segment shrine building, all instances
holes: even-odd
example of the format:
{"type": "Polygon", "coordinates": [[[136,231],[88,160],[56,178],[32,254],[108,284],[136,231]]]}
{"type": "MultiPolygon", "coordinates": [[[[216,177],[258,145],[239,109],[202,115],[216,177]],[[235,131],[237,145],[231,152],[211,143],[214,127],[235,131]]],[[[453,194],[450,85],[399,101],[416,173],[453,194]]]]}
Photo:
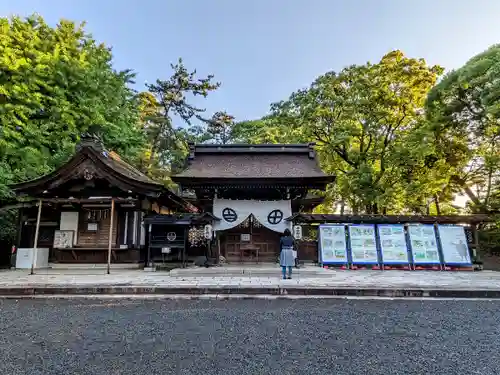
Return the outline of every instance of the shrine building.
{"type": "MultiPolygon", "coordinates": [[[[10,186],[18,198],[19,218],[17,248],[17,258],[24,258],[27,264],[17,266],[21,268],[42,268],[61,263],[107,264],[108,272],[112,263],[128,263],[153,267],[166,262],[180,262],[184,265],[202,255],[218,260],[222,255],[229,262],[275,262],[279,254],[279,239],[286,228],[291,229],[294,214],[310,211],[323,200],[311,194],[311,190],[324,190],[335,177],[326,175],[319,167],[313,144],[271,144],[247,145],[189,144],[189,153],[184,171],[171,177],[181,190],[177,193],[154,181],[121,159],[119,155],[105,149],[99,138],[91,134],[82,135],[73,157],[53,172],[37,179],[10,186]],[[203,235],[203,230],[210,227],[214,230],[207,240],[203,235]]],[[[311,249],[311,259],[316,259],[317,248],[314,243],[311,249]]]]}
{"type": "Polygon", "coordinates": [[[51,173],[36,179],[10,186],[18,197],[19,220],[17,242],[17,260],[22,257],[30,258],[28,250],[37,249],[37,260],[42,263],[33,266],[39,268],[47,267],[49,263],[86,263],[91,264],[108,263],[108,272],[110,263],[144,263],[147,257],[146,246],[148,238],[143,222],[146,214],[153,212],[167,214],[175,212],[197,212],[198,209],[166,188],[160,183],[154,181],[121,159],[119,155],[105,149],[100,139],[91,134],[84,134],[77,146],[75,155],[63,165],[51,173]]]}
{"type": "Polygon", "coordinates": [[[212,144],[190,144],[185,171],[171,177],[180,187],[184,194],[195,198],[196,205],[214,217],[213,226],[216,236],[218,252],[229,262],[253,261],[264,262],[275,262],[279,254],[279,239],[286,228],[292,229],[290,219],[296,212],[308,212],[321,202],[320,198],[312,196],[309,192],[313,190],[324,190],[335,178],[324,173],[319,166],[313,144],[232,144],[228,145],[212,144]]]}

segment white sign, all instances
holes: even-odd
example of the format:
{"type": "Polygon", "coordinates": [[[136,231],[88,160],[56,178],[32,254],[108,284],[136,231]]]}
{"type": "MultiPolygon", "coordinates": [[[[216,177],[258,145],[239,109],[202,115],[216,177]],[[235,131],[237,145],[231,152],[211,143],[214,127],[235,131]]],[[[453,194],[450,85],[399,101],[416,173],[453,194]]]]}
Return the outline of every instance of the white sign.
{"type": "Polygon", "coordinates": [[[400,224],[384,224],[382,225],[378,225],[379,235],[381,247],[382,263],[385,264],[409,264],[406,240],[405,238],[404,225],[400,224]]]}
{"type": "Polygon", "coordinates": [[[298,225],[295,225],[293,228],[293,237],[298,240],[302,239],[302,226],[298,225]]]}
{"type": "Polygon", "coordinates": [[[204,238],[207,239],[212,239],[212,226],[210,224],[206,224],[204,227],[204,238]]]}
{"type": "Polygon", "coordinates": [[[61,249],[68,248],[72,248],[73,246],[74,231],[72,230],[55,230],[54,235],[53,248],[61,249]]]}
{"type": "Polygon", "coordinates": [[[435,233],[433,225],[409,225],[408,228],[414,264],[439,264],[440,260],[436,240],[435,233]]]}
{"type": "Polygon", "coordinates": [[[375,235],[375,228],[373,224],[368,225],[350,225],[349,228],[351,250],[352,262],[354,264],[367,263],[371,264],[378,263],[378,259],[375,235]]]}
{"type": "Polygon", "coordinates": [[[324,264],[335,263],[348,263],[346,242],[344,225],[320,225],[319,230],[320,258],[320,262],[324,264]]]}
{"type": "Polygon", "coordinates": [[[240,237],[240,241],[243,242],[250,242],[250,234],[246,233],[245,234],[241,234],[240,237]]]}
{"type": "Polygon", "coordinates": [[[444,263],[447,264],[471,264],[471,260],[464,228],[462,226],[452,225],[439,225],[438,228],[444,263]]]}
{"type": "Polygon", "coordinates": [[[163,247],[162,250],[162,254],[170,254],[171,252],[171,248],[169,247],[163,247]]]}
{"type": "Polygon", "coordinates": [[[98,224],[96,223],[87,223],[87,231],[91,231],[95,232],[98,231],[98,224]]]}

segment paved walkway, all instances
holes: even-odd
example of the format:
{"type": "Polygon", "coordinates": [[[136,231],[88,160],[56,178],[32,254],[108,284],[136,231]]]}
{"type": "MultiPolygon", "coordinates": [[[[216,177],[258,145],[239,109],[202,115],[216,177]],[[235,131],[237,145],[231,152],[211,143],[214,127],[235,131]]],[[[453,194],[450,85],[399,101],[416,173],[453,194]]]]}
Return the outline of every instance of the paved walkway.
{"type": "Polygon", "coordinates": [[[276,269],[276,276],[264,276],[200,275],[187,273],[181,276],[173,276],[166,272],[147,272],[140,270],[113,270],[109,276],[102,270],[40,270],[34,275],[29,275],[29,271],[21,270],[0,272],[0,288],[45,287],[109,287],[118,286],[164,288],[305,288],[350,288],[363,289],[367,288],[392,289],[431,289],[470,290],[491,290],[500,291],[500,272],[487,271],[475,272],[403,271],[373,271],[367,270],[347,271],[329,270],[321,273],[319,277],[310,272],[295,271],[293,280],[282,280],[279,275],[279,269],[276,269]]]}

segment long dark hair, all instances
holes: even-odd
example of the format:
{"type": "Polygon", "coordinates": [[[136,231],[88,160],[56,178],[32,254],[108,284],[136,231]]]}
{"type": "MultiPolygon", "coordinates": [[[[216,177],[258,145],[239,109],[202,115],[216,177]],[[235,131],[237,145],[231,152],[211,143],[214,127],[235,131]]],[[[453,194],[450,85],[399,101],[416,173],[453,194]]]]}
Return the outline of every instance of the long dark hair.
{"type": "Polygon", "coordinates": [[[290,229],[286,228],[284,231],[284,236],[291,236],[291,232],[290,229]]]}

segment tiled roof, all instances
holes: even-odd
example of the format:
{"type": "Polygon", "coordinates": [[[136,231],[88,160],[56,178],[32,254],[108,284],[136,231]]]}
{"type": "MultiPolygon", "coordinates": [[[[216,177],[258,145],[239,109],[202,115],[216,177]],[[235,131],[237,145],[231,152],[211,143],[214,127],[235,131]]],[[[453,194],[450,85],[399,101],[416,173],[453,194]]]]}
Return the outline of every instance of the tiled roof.
{"type": "Polygon", "coordinates": [[[103,154],[104,158],[102,159],[105,163],[116,171],[130,178],[138,181],[147,183],[152,184],[156,184],[160,185],[159,183],[151,179],[147,176],[124,161],[121,158],[117,153],[113,151],[109,152],[104,151],[103,154]]]}
{"type": "Polygon", "coordinates": [[[199,145],[192,147],[187,169],[183,172],[173,177],[174,181],[176,177],[185,178],[244,178],[248,179],[257,178],[314,178],[327,176],[319,166],[315,156],[313,145],[199,145]]]}

